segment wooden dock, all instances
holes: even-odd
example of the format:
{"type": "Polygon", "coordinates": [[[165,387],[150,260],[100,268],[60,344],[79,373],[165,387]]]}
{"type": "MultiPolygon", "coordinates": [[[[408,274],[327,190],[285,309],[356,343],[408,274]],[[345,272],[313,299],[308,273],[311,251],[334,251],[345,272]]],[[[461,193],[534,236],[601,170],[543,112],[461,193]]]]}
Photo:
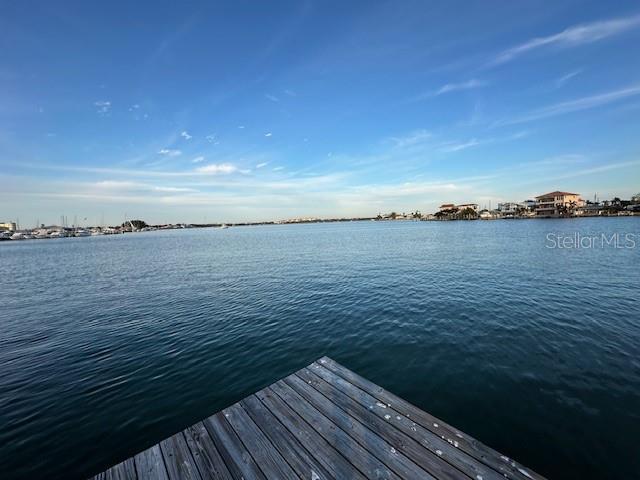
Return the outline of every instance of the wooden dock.
{"type": "Polygon", "coordinates": [[[326,356],[314,363],[109,469],[92,478],[97,480],[116,479],[194,479],[198,480],[215,479],[408,479],[539,480],[545,478],[340,365],[326,356]]]}

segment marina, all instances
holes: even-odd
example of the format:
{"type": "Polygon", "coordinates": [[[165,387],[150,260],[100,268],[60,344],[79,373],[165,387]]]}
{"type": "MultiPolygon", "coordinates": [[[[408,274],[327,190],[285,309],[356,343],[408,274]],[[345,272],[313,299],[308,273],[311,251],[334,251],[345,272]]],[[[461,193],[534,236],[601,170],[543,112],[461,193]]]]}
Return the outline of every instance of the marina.
{"type": "Polygon", "coordinates": [[[327,357],[322,358],[231,406],[197,423],[95,476],[91,480],[122,479],[165,479],[169,480],[240,479],[405,479],[544,480],[542,476],[360,376],[327,357]]]}

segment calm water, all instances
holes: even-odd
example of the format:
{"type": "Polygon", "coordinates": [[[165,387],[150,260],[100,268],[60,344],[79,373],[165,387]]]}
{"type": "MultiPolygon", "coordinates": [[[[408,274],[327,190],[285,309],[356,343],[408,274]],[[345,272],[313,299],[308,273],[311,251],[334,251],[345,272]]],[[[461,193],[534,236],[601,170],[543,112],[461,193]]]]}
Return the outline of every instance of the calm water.
{"type": "Polygon", "coordinates": [[[547,232],[593,234],[604,232],[640,233],[640,218],[465,222],[411,222],[273,226],[157,232],[118,236],[0,243],[0,478],[81,478],[93,474],[265,386],[325,354],[539,472],[553,478],[637,478],[640,465],[640,234],[635,249],[548,249],[547,232]]]}

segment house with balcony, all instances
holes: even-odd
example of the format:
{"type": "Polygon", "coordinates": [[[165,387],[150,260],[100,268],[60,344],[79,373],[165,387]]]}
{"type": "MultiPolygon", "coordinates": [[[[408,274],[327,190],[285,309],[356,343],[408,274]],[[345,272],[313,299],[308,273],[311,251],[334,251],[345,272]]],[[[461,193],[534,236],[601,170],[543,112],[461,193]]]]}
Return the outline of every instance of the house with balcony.
{"type": "Polygon", "coordinates": [[[469,204],[462,204],[456,205],[456,208],[461,211],[468,209],[470,209],[477,213],[478,211],[478,204],[475,204],[471,203],[469,204]]]}
{"type": "Polygon", "coordinates": [[[515,202],[504,202],[497,205],[497,210],[503,218],[508,218],[513,217],[517,215],[526,208],[522,205],[515,202]]]}
{"type": "Polygon", "coordinates": [[[457,209],[455,204],[443,204],[439,207],[439,211],[448,211],[457,209]]]}
{"type": "Polygon", "coordinates": [[[536,216],[541,217],[557,217],[575,214],[576,209],[583,207],[585,203],[581,198],[579,194],[575,193],[558,191],[555,191],[536,197],[536,216]]]}

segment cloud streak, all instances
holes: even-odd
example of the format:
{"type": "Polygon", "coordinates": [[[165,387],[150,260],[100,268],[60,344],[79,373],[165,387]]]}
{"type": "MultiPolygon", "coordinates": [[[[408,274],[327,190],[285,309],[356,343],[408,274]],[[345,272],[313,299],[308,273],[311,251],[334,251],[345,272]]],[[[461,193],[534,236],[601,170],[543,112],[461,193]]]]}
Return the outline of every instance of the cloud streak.
{"type": "Polygon", "coordinates": [[[476,79],[472,79],[465,82],[457,83],[449,83],[444,85],[433,94],[437,96],[448,93],[461,90],[466,90],[478,88],[483,87],[487,85],[487,83],[476,79]]]}
{"type": "Polygon", "coordinates": [[[555,86],[556,88],[560,88],[571,79],[578,75],[582,72],[582,68],[577,70],[573,71],[566,74],[559,78],[555,81],[555,86]]]}
{"type": "Polygon", "coordinates": [[[164,148],[160,150],[159,149],[158,154],[169,157],[176,157],[182,155],[182,151],[177,149],[170,149],[164,148]]]}
{"type": "Polygon", "coordinates": [[[203,174],[217,175],[218,174],[230,174],[239,171],[237,167],[231,164],[227,163],[220,164],[212,164],[197,168],[196,172],[203,174]]]}
{"type": "Polygon", "coordinates": [[[547,118],[579,111],[594,108],[618,101],[625,98],[640,95],[640,83],[617,90],[569,101],[563,102],[533,110],[525,114],[515,118],[498,122],[497,126],[518,124],[547,118]]]}
{"type": "Polygon", "coordinates": [[[421,94],[411,99],[410,102],[416,102],[424,100],[446,94],[457,91],[461,91],[474,89],[484,87],[488,85],[487,82],[476,79],[471,79],[467,81],[456,83],[449,83],[442,85],[439,89],[421,94]]]}
{"type": "Polygon", "coordinates": [[[396,148],[403,148],[422,144],[428,141],[433,137],[432,133],[424,129],[419,129],[411,132],[403,136],[399,137],[391,137],[391,140],[396,148]]]}
{"type": "Polygon", "coordinates": [[[573,26],[553,35],[533,38],[519,45],[510,48],[501,52],[497,56],[487,63],[486,67],[494,67],[514,60],[521,56],[533,51],[548,48],[567,48],[595,42],[624,32],[640,26],[640,15],[636,15],[628,18],[619,18],[608,20],[573,26]]]}
{"type": "Polygon", "coordinates": [[[455,143],[447,145],[441,148],[441,151],[448,153],[456,152],[480,145],[482,143],[475,138],[473,138],[467,142],[459,143],[455,143]]]}

